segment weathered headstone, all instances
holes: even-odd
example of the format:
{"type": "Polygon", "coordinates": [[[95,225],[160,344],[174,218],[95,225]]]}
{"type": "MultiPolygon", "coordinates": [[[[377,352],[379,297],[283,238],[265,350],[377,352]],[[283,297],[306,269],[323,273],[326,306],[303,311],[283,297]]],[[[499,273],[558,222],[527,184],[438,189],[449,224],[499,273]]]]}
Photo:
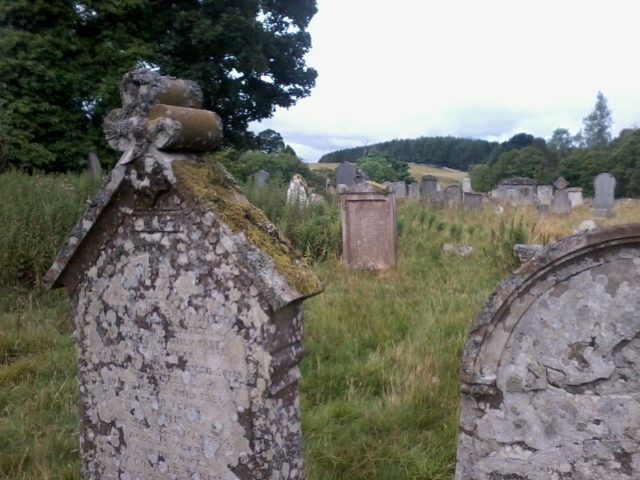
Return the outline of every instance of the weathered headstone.
{"type": "Polygon", "coordinates": [[[471,211],[480,209],[482,206],[483,195],[481,193],[471,192],[463,192],[463,209],[466,211],[471,211]]]}
{"type": "Polygon", "coordinates": [[[354,185],[356,182],[356,164],[348,162],[342,162],[338,167],[336,171],[336,185],[345,185],[349,187],[354,185]]]}
{"type": "Polygon", "coordinates": [[[614,176],[608,173],[602,173],[594,178],[594,188],[595,194],[593,206],[593,217],[608,217],[615,216],[615,200],[614,196],[616,183],[616,180],[614,176]]]}
{"type": "Polygon", "coordinates": [[[94,152],[90,152],[88,155],[88,171],[91,176],[96,179],[102,179],[102,169],[98,155],[94,152]]]}
{"type": "Polygon", "coordinates": [[[437,177],[430,175],[426,175],[422,177],[421,193],[423,198],[427,201],[430,193],[438,191],[438,181],[437,177]]]}
{"type": "Polygon", "coordinates": [[[582,188],[576,187],[567,188],[567,192],[572,208],[574,208],[583,205],[584,202],[583,197],[583,192],[582,188]]]}
{"type": "Polygon", "coordinates": [[[471,192],[473,191],[471,185],[471,178],[467,176],[466,176],[462,178],[462,188],[463,192],[471,192]]]}
{"type": "Polygon", "coordinates": [[[260,170],[253,174],[254,182],[254,184],[256,188],[262,188],[266,186],[270,179],[270,173],[264,170],[260,170]]]}
{"type": "Polygon", "coordinates": [[[398,182],[394,182],[394,192],[397,199],[403,199],[407,197],[407,186],[405,182],[403,181],[396,181],[398,182]]]}
{"type": "Polygon", "coordinates": [[[412,183],[408,185],[408,199],[411,200],[416,201],[420,199],[420,185],[417,183],[412,183]]]}
{"type": "Polygon", "coordinates": [[[538,205],[545,205],[549,206],[553,198],[553,185],[541,185],[537,187],[537,195],[538,205]]]}
{"type": "Polygon", "coordinates": [[[571,214],[572,208],[568,193],[566,189],[567,183],[563,177],[559,177],[554,183],[555,190],[549,210],[551,214],[563,216],[571,214]]]}
{"type": "Polygon", "coordinates": [[[500,201],[514,205],[529,205],[534,204],[536,195],[535,182],[531,179],[524,177],[512,177],[514,178],[504,179],[500,182],[496,191],[495,192],[495,197],[499,199],[500,201]]]}
{"type": "Polygon", "coordinates": [[[444,193],[445,208],[452,209],[461,208],[462,204],[462,194],[463,196],[462,188],[458,185],[448,185],[444,190],[443,195],[444,193]]]}
{"type": "Polygon", "coordinates": [[[537,255],[499,286],[474,322],[465,345],[462,370],[462,401],[455,480],[525,479],[530,480],[568,479],[588,479],[627,480],[640,478],[640,317],[637,313],[640,301],[640,225],[634,224],[593,231],[564,239],[537,255]]]}
{"type": "Polygon", "coordinates": [[[307,206],[309,202],[309,189],[303,177],[299,174],[294,174],[290,181],[287,191],[287,204],[303,207],[307,206]]]}
{"type": "Polygon", "coordinates": [[[354,186],[341,195],[341,214],[343,249],[343,261],[348,267],[367,270],[383,270],[395,267],[397,262],[397,242],[395,197],[388,189],[368,182],[354,186]]]}
{"type": "Polygon", "coordinates": [[[434,191],[430,192],[427,198],[427,204],[430,208],[439,210],[440,209],[444,209],[446,205],[444,192],[440,191],[434,191]]]}
{"type": "Polygon", "coordinates": [[[192,84],[146,71],[135,71],[125,75],[122,86],[123,110],[109,116],[105,128],[111,144],[125,152],[64,246],[44,280],[50,286],[68,288],[74,305],[81,406],[81,474],[83,479],[304,479],[297,386],[302,345],[302,300],[322,290],[318,280],[261,211],[246,200],[229,174],[206,154],[221,137],[221,123],[212,111],[184,111],[200,90],[192,84]],[[148,115],[160,102],[172,102],[164,107],[182,117],[153,117],[148,115]]]}

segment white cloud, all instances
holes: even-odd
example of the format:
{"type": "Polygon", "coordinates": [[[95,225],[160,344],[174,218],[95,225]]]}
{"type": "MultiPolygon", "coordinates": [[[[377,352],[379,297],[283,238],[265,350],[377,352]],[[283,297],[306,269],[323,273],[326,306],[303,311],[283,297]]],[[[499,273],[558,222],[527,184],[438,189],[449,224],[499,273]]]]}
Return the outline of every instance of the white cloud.
{"type": "Polygon", "coordinates": [[[624,0],[609,3],[576,1],[450,0],[446,2],[401,0],[392,2],[373,0],[318,0],[319,11],[310,27],[314,46],[306,62],[320,71],[317,84],[311,95],[289,110],[279,109],[273,118],[252,126],[255,131],[272,128],[280,132],[288,143],[296,143],[296,151],[311,162],[328,151],[397,138],[409,138],[424,135],[456,135],[480,138],[503,138],[522,130],[548,138],[556,127],[564,127],[576,131],[595,103],[596,92],[600,90],[608,97],[616,131],[640,122],[640,70],[635,53],[640,37],[637,21],[640,16],[640,1],[624,0]]]}

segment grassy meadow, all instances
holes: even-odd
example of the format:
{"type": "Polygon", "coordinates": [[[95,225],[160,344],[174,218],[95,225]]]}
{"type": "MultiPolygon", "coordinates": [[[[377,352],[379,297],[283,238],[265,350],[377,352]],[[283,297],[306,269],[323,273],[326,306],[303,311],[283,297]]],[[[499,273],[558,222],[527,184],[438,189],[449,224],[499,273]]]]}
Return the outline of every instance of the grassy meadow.
{"type": "MultiPolygon", "coordinates": [[[[377,274],[345,270],[336,255],[336,204],[331,202],[308,215],[282,211],[280,200],[261,198],[252,192],[255,203],[262,203],[297,239],[297,244],[303,251],[313,235],[327,235],[306,252],[310,258],[321,258],[314,267],[326,286],[326,292],[305,302],[305,357],[302,367],[303,428],[307,470],[311,480],[406,479],[452,479],[454,470],[458,411],[458,367],[468,326],[494,288],[516,265],[511,245],[522,241],[549,242],[567,234],[590,214],[587,207],[578,208],[569,219],[539,218],[529,209],[512,209],[498,216],[491,207],[476,213],[434,212],[417,203],[399,205],[400,263],[395,271],[377,274]],[[475,249],[468,258],[443,252],[443,243],[467,244],[475,249]],[[324,219],[332,228],[323,228],[318,219],[324,219]]],[[[6,228],[0,230],[0,401],[0,479],[79,479],[77,433],[77,391],[70,305],[63,291],[46,292],[34,286],[97,186],[84,177],[62,176],[44,177],[11,173],[0,176],[0,221],[6,228]]],[[[639,217],[640,209],[633,201],[618,206],[619,216],[607,222],[623,223],[639,217]]]]}

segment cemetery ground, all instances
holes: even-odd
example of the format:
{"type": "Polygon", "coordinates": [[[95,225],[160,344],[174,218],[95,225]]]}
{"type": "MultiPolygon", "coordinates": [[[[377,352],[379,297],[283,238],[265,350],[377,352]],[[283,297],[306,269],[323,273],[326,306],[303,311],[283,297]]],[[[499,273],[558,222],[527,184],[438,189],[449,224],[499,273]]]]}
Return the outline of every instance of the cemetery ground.
{"type": "MultiPolygon", "coordinates": [[[[421,204],[399,205],[400,263],[396,270],[379,274],[346,270],[329,247],[315,267],[327,291],[305,303],[305,355],[301,385],[306,468],[311,479],[451,479],[454,471],[459,403],[459,364],[467,329],[493,289],[517,264],[511,247],[515,243],[548,243],[568,234],[591,214],[587,206],[576,208],[571,217],[536,217],[532,210],[514,209],[497,216],[492,206],[469,214],[430,211],[421,204]],[[463,257],[442,251],[445,243],[472,246],[473,254],[463,257]]],[[[87,178],[74,176],[33,176],[11,173],[0,176],[0,300],[0,479],[79,479],[77,390],[70,304],[64,291],[45,292],[35,285],[98,185],[87,178]]],[[[631,201],[618,203],[618,215],[605,223],[628,223],[640,217],[640,204],[631,201]]],[[[278,212],[278,202],[261,197],[266,211],[278,212]]],[[[338,208],[330,203],[326,210],[338,208]]],[[[336,216],[325,215],[331,222],[336,216]]]]}

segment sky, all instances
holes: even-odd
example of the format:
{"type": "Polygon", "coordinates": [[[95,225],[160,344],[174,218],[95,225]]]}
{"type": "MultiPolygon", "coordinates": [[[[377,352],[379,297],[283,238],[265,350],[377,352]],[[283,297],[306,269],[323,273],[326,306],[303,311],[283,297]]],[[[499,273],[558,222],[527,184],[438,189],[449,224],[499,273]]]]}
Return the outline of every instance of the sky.
{"type": "Polygon", "coordinates": [[[309,96],[288,109],[277,109],[272,118],[251,125],[255,133],[268,128],[278,131],[305,161],[316,162],[322,154],[341,149],[367,145],[396,138],[445,135],[503,141],[522,131],[548,139],[556,128],[568,128],[573,135],[581,128],[583,118],[593,110],[598,91],[603,91],[612,114],[614,135],[621,129],[640,125],[640,63],[638,59],[640,4],[639,0],[535,0],[318,0],[318,10],[309,27],[313,45],[305,61],[319,72],[316,85],[309,96]]]}

